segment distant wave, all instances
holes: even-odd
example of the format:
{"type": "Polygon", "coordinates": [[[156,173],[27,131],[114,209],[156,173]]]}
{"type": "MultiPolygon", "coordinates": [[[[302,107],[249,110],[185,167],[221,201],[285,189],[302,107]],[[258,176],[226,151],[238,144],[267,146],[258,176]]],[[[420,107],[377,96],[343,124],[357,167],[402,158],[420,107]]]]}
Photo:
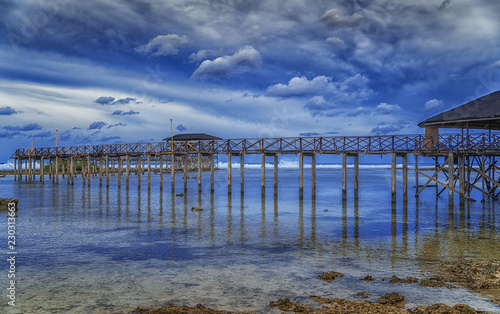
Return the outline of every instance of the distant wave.
{"type": "MultiPolygon", "coordinates": [[[[391,168],[391,164],[360,164],[359,168],[364,170],[389,169],[391,168]]],[[[299,161],[280,161],[278,164],[279,169],[299,169],[299,161]]],[[[317,169],[321,169],[342,170],[342,164],[317,164],[316,167],[317,169]]],[[[244,164],[245,169],[261,169],[261,163],[253,164],[248,164],[244,164]]],[[[219,169],[228,169],[228,162],[219,162],[218,165],[219,169]]],[[[240,169],[240,163],[232,162],[232,168],[240,169]]],[[[312,168],[310,163],[304,163],[304,168],[308,169],[312,168]]],[[[266,168],[272,168],[275,166],[271,163],[265,163],[266,168]]],[[[349,169],[354,169],[354,164],[348,164],[347,167],[349,169]]],[[[402,168],[402,164],[397,164],[397,168],[402,168]]],[[[409,169],[413,169],[413,165],[409,165],[409,169]]],[[[424,164],[419,167],[425,166],[424,164]]]]}

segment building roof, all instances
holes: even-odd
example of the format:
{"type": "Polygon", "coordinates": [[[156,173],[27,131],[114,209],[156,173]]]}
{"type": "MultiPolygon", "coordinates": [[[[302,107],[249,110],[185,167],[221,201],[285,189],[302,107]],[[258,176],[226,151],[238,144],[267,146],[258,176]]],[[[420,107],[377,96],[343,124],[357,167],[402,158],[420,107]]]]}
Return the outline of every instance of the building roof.
{"type": "Polygon", "coordinates": [[[455,128],[484,129],[493,129],[500,130],[500,91],[495,92],[479,98],[460,106],[439,114],[424,121],[418,124],[419,127],[455,128]]]}
{"type": "MultiPolygon", "coordinates": [[[[222,140],[222,138],[217,137],[203,133],[192,133],[188,134],[178,134],[173,136],[173,141],[188,141],[207,140],[222,140]]],[[[164,141],[170,141],[172,137],[168,137],[164,139],[162,140],[164,141]]]]}

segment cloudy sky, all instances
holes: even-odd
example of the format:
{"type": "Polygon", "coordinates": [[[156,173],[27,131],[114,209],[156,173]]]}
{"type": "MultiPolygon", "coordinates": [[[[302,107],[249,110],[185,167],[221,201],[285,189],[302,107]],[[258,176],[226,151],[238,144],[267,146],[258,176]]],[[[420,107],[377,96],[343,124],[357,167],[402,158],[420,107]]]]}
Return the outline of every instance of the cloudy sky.
{"type": "Polygon", "coordinates": [[[54,146],[57,128],[58,146],[151,141],[158,141],[170,135],[170,117],[174,122],[174,133],[204,132],[225,138],[403,134],[421,134],[417,123],[439,112],[500,89],[500,0],[430,0],[415,1],[389,0],[310,1],[302,0],[212,0],[88,0],[0,0],[0,162],[5,162],[17,147],[29,147],[32,137],[36,147],[54,146]]]}

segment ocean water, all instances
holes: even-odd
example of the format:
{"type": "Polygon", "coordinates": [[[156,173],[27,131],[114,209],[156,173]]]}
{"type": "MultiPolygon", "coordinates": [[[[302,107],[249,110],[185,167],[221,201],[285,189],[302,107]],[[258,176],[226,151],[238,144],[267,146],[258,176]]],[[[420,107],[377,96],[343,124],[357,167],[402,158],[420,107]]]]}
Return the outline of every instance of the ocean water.
{"type": "MultiPolygon", "coordinates": [[[[164,177],[164,191],[159,191],[159,174],[153,174],[151,192],[147,190],[147,176],[143,174],[141,190],[137,189],[137,176],[131,175],[130,189],[126,192],[124,177],[121,191],[117,187],[117,176],[112,176],[109,189],[99,186],[98,177],[92,178],[91,187],[83,186],[80,176],[72,187],[61,179],[59,184],[32,182],[15,183],[11,175],[0,179],[0,196],[19,198],[19,211],[16,223],[16,307],[9,306],[5,288],[0,311],[11,313],[128,313],[139,307],[159,307],[170,303],[193,306],[199,303],[220,310],[251,310],[261,313],[274,313],[268,303],[285,297],[308,304],[315,304],[306,297],[311,294],[361,300],[353,294],[363,291],[373,293],[367,300],[375,302],[381,295],[394,291],[405,295],[409,309],[421,304],[445,303],[451,305],[464,302],[477,309],[500,313],[500,308],[483,296],[465,289],[430,288],[406,284],[391,284],[380,279],[394,275],[400,277],[415,276],[421,278],[433,276],[433,265],[439,262],[469,258],[500,258],[500,204],[493,202],[460,202],[457,197],[451,206],[446,192],[436,199],[434,187],[424,191],[418,199],[414,197],[414,174],[410,172],[408,198],[403,199],[401,178],[395,201],[391,197],[390,172],[385,165],[361,166],[358,196],[353,192],[353,171],[349,169],[347,198],[342,198],[340,166],[335,165],[318,166],[316,198],[311,196],[310,171],[306,171],[303,198],[298,193],[299,172],[293,165],[280,167],[278,193],[273,190],[273,167],[267,167],[267,185],[264,196],[261,192],[261,167],[248,165],[245,169],[245,192],[240,194],[239,169],[233,171],[232,194],[228,193],[226,169],[215,172],[215,192],[211,194],[209,173],[202,173],[202,190],[198,190],[197,180],[190,179],[184,196],[174,195],[184,192],[181,173],[176,176],[175,194],[171,192],[169,174],[164,177]],[[345,276],[329,283],[316,278],[319,273],[332,270],[342,272],[345,276]],[[368,283],[359,279],[371,274],[377,281],[368,283]],[[190,209],[199,206],[205,209],[200,212],[190,209]]],[[[4,249],[0,284],[7,289],[8,255],[4,249]]],[[[7,246],[7,217],[2,213],[1,227],[5,236],[3,247],[7,246]]]]}

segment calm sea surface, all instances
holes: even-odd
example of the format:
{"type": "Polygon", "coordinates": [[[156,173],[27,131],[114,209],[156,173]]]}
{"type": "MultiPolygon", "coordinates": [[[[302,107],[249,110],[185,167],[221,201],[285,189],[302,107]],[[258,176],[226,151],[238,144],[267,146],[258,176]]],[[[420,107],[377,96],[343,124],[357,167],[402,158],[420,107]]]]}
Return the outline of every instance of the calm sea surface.
{"type": "MultiPolygon", "coordinates": [[[[137,176],[131,176],[130,190],[126,192],[124,177],[121,190],[117,190],[117,177],[112,175],[109,189],[99,186],[98,177],[92,178],[92,187],[83,186],[80,176],[71,187],[62,178],[57,186],[46,179],[46,183],[15,183],[12,176],[0,179],[0,196],[19,198],[19,211],[16,223],[17,248],[16,277],[16,308],[7,306],[7,217],[3,211],[1,225],[4,235],[1,284],[3,293],[0,312],[25,313],[126,313],[140,307],[159,307],[170,303],[193,306],[199,303],[220,310],[253,310],[264,313],[272,312],[268,303],[284,297],[310,304],[309,294],[357,299],[353,294],[363,291],[372,293],[368,300],[375,302],[382,294],[395,291],[405,295],[410,309],[419,304],[445,303],[451,305],[464,302],[478,309],[500,313],[500,308],[480,295],[464,289],[429,288],[406,284],[391,284],[382,278],[394,275],[400,277],[415,276],[420,278],[432,276],[432,268],[437,262],[467,258],[500,258],[500,204],[491,202],[460,203],[458,197],[450,207],[446,190],[436,201],[435,188],[428,188],[418,200],[414,196],[414,174],[410,172],[408,200],[404,201],[399,181],[396,202],[391,201],[390,171],[382,167],[361,167],[359,197],[354,197],[352,173],[350,169],[347,199],[342,200],[340,167],[320,166],[317,173],[317,195],[314,201],[311,196],[310,173],[306,170],[303,199],[298,196],[298,169],[281,169],[277,196],[273,190],[273,168],[268,166],[266,194],[261,196],[260,167],[245,168],[245,194],[240,196],[239,169],[233,169],[233,192],[228,196],[227,170],[216,171],[215,193],[211,195],[209,173],[203,173],[203,188],[198,194],[197,180],[190,179],[187,193],[181,197],[171,193],[170,176],[166,175],[163,194],[159,190],[159,175],[153,175],[151,193],[147,191],[147,176],[143,174],[141,191],[137,190],[137,176]],[[343,272],[344,276],[329,284],[318,279],[317,274],[332,270],[343,272]],[[377,281],[369,283],[358,279],[370,274],[377,281]],[[198,206],[205,208],[200,212],[190,210],[198,206]]],[[[182,174],[178,174],[175,193],[183,193],[182,174]]]]}

